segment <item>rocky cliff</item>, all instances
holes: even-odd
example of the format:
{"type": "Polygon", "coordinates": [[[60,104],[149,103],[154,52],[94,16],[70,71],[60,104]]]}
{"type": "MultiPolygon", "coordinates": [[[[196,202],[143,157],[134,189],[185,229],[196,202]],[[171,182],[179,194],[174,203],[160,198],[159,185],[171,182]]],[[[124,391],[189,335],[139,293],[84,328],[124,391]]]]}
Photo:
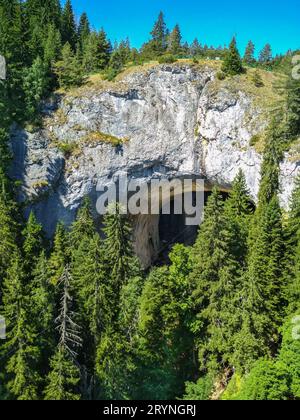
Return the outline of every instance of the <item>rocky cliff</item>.
{"type": "MultiPolygon", "coordinates": [[[[202,176],[211,184],[215,184],[228,189],[240,167],[244,171],[251,194],[256,199],[259,185],[261,158],[259,148],[267,123],[267,105],[271,100],[270,94],[272,81],[266,76],[264,88],[256,89],[246,75],[220,82],[216,77],[216,70],[209,66],[203,67],[183,64],[157,66],[130,72],[115,83],[90,83],[78,90],[64,94],[58,94],[44,106],[44,117],[43,128],[29,132],[15,128],[12,133],[12,145],[15,158],[12,175],[23,183],[20,189],[20,199],[26,203],[28,209],[33,208],[48,233],[52,234],[58,220],[64,220],[66,224],[71,223],[78,207],[87,194],[96,201],[96,185],[99,180],[110,178],[121,171],[127,171],[130,177],[149,180],[153,177],[176,177],[188,174],[202,176]]],[[[300,160],[287,154],[281,169],[281,199],[283,207],[287,207],[294,180],[299,170],[300,160]]],[[[136,227],[140,237],[145,236],[145,243],[139,246],[141,257],[147,266],[153,256],[153,250],[149,249],[148,236],[152,236],[151,243],[154,248],[158,247],[157,219],[149,222],[143,221],[136,227]]]]}

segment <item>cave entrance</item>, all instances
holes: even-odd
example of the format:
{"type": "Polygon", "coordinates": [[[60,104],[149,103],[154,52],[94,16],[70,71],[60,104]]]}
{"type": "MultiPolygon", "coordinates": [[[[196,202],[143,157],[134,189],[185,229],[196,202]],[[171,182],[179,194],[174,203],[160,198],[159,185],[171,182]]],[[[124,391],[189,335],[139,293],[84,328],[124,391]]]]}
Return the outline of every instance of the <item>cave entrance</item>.
{"type": "MultiPolygon", "coordinates": [[[[188,226],[186,223],[186,214],[175,214],[174,195],[170,202],[170,214],[165,215],[162,210],[163,204],[162,202],[160,214],[156,215],[139,215],[134,218],[134,244],[136,253],[140,260],[143,268],[147,269],[153,265],[169,264],[169,254],[175,244],[179,243],[188,246],[192,246],[195,242],[197,237],[199,226],[188,226]]],[[[206,185],[204,193],[204,212],[207,201],[212,192],[212,185],[206,185]]],[[[192,190],[193,202],[193,206],[196,207],[197,197],[197,193],[192,190]]],[[[224,201],[228,199],[229,189],[221,192],[224,201]]],[[[255,209],[255,205],[250,202],[250,208],[255,209]]],[[[182,200],[184,199],[184,195],[182,195],[182,200]]],[[[176,199],[179,198],[177,194],[176,199]]]]}
{"type": "MultiPolygon", "coordinates": [[[[164,264],[169,262],[169,253],[174,245],[178,243],[188,246],[194,245],[197,237],[199,226],[186,226],[186,215],[184,214],[178,215],[174,213],[174,198],[171,202],[171,214],[169,215],[160,214],[159,221],[159,236],[160,248],[157,254],[157,264],[164,264]]],[[[206,205],[208,198],[211,194],[211,191],[205,191],[204,204],[206,205]]],[[[227,192],[221,192],[224,201],[229,197],[227,192]]],[[[196,194],[193,192],[193,206],[196,202],[196,194]]]]}
{"type": "Polygon", "coordinates": [[[167,215],[161,213],[159,220],[159,235],[162,246],[167,244],[182,243],[187,245],[191,245],[194,243],[196,234],[197,236],[198,226],[186,226],[186,214],[175,214],[174,209],[174,198],[171,201],[171,214],[167,215]]]}

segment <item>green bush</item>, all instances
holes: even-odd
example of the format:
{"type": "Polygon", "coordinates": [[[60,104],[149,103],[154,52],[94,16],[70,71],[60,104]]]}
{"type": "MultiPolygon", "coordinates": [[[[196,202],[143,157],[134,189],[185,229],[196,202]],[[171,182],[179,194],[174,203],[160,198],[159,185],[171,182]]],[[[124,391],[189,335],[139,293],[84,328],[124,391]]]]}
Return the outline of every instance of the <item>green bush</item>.
{"type": "Polygon", "coordinates": [[[237,400],[240,393],[243,381],[242,377],[239,374],[235,373],[231,379],[225,391],[222,396],[221,400],[237,400]]]}
{"type": "Polygon", "coordinates": [[[108,68],[105,74],[104,75],[104,79],[109,81],[113,81],[117,76],[120,72],[121,71],[118,71],[112,68],[108,68]]]}
{"type": "Polygon", "coordinates": [[[289,378],[287,368],[282,363],[274,363],[273,361],[260,359],[262,360],[257,361],[250,373],[245,379],[242,385],[240,392],[236,395],[236,399],[241,400],[286,400],[289,396],[289,378]]]}
{"type": "Polygon", "coordinates": [[[183,400],[196,400],[203,401],[208,400],[212,393],[213,389],[214,382],[212,377],[208,375],[207,376],[200,378],[197,383],[188,382],[186,383],[186,387],[185,396],[184,394],[183,400]]]}
{"type": "Polygon", "coordinates": [[[164,55],[160,57],[158,61],[159,61],[160,64],[171,64],[177,61],[176,57],[170,54],[166,55],[164,55]]]}
{"type": "Polygon", "coordinates": [[[264,85],[263,80],[259,71],[257,70],[256,70],[253,75],[252,80],[254,84],[257,88],[263,87],[264,85]]]}
{"type": "Polygon", "coordinates": [[[78,147],[79,146],[75,143],[58,143],[57,146],[60,151],[63,152],[63,153],[66,158],[70,157],[73,153],[78,147]]]}
{"type": "Polygon", "coordinates": [[[253,147],[260,141],[260,135],[258,134],[254,135],[253,135],[250,141],[250,146],[253,147]]]}
{"type": "Polygon", "coordinates": [[[221,81],[226,79],[226,75],[223,71],[219,71],[216,76],[217,78],[217,79],[221,81]]]}

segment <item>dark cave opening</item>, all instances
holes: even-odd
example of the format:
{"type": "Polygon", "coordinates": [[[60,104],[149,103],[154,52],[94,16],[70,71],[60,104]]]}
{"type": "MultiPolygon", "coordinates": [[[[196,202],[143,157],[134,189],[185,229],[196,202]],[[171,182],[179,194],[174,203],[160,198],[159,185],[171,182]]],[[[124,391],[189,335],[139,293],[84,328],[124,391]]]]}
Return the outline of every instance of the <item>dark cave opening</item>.
{"type": "MultiPolygon", "coordinates": [[[[159,221],[159,227],[160,249],[158,255],[157,264],[162,264],[169,263],[169,259],[168,255],[174,245],[178,243],[183,244],[187,246],[192,246],[195,242],[197,237],[199,226],[186,226],[186,218],[185,214],[178,215],[174,213],[174,202],[172,199],[171,204],[171,214],[167,215],[161,214],[159,221]]],[[[206,205],[208,199],[211,194],[211,191],[206,191],[204,198],[204,204],[206,205]]],[[[221,192],[224,202],[228,197],[228,192],[221,192]]],[[[196,197],[193,193],[193,206],[196,202],[196,197]]]]}

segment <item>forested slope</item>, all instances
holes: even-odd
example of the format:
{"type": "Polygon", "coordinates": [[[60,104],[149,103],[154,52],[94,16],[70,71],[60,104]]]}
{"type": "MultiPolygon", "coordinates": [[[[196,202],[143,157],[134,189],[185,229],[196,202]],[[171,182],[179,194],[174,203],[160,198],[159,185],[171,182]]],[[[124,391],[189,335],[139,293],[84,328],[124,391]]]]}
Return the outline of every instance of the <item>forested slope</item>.
{"type": "Polygon", "coordinates": [[[0,80],[0,289],[0,313],[7,323],[7,337],[0,344],[0,398],[26,400],[130,399],[300,399],[299,365],[300,345],[297,327],[300,297],[300,179],[296,184],[288,214],[279,205],[279,169],[285,150],[298,147],[300,131],[299,81],[291,77],[291,54],[273,59],[269,45],[265,47],[258,62],[254,59],[253,48],[249,43],[244,59],[240,58],[235,39],[227,50],[203,48],[196,41],[190,46],[182,44],[179,26],[168,37],[162,13],[154,27],[150,40],[139,51],[131,49],[127,40],[112,49],[103,30],[99,33],[90,30],[87,17],[83,15],[77,28],[70,1],[62,10],[57,0],[39,1],[0,0],[0,53],[7,59],[7,80],[0,80]],[[104,217],[105,239],[101,239],[96,229],[89,200],[85,200],[69,230],[58,222],[55,237],[49,243],[33,212],[26,222],[15,194],[19,186],[7,176],[11,161],[9,139],[11,124],[40,126],[41,100],[59,87],[64,89],[83,84],[90,72],[102,72],[100,76],[113,80],[126,65],[152,60],[172,62],[185,56],[197,62],[206,56],[224,58],[219,79],[242,74],[251,66],[256,67],[254,82],[258,87],[262,82],[260,69],[282,72],[282,101],[269,116],[263,155],[260,189],[256,209],[249,207],[250,197],[243,172],[238,172],[226,202],[215,187],[206,206],[205,218],[194,246],[175,245],[170,255],[170,264],[144,272],[133,252],[131,228],[128,220],[117,211],[104,217]]]}

